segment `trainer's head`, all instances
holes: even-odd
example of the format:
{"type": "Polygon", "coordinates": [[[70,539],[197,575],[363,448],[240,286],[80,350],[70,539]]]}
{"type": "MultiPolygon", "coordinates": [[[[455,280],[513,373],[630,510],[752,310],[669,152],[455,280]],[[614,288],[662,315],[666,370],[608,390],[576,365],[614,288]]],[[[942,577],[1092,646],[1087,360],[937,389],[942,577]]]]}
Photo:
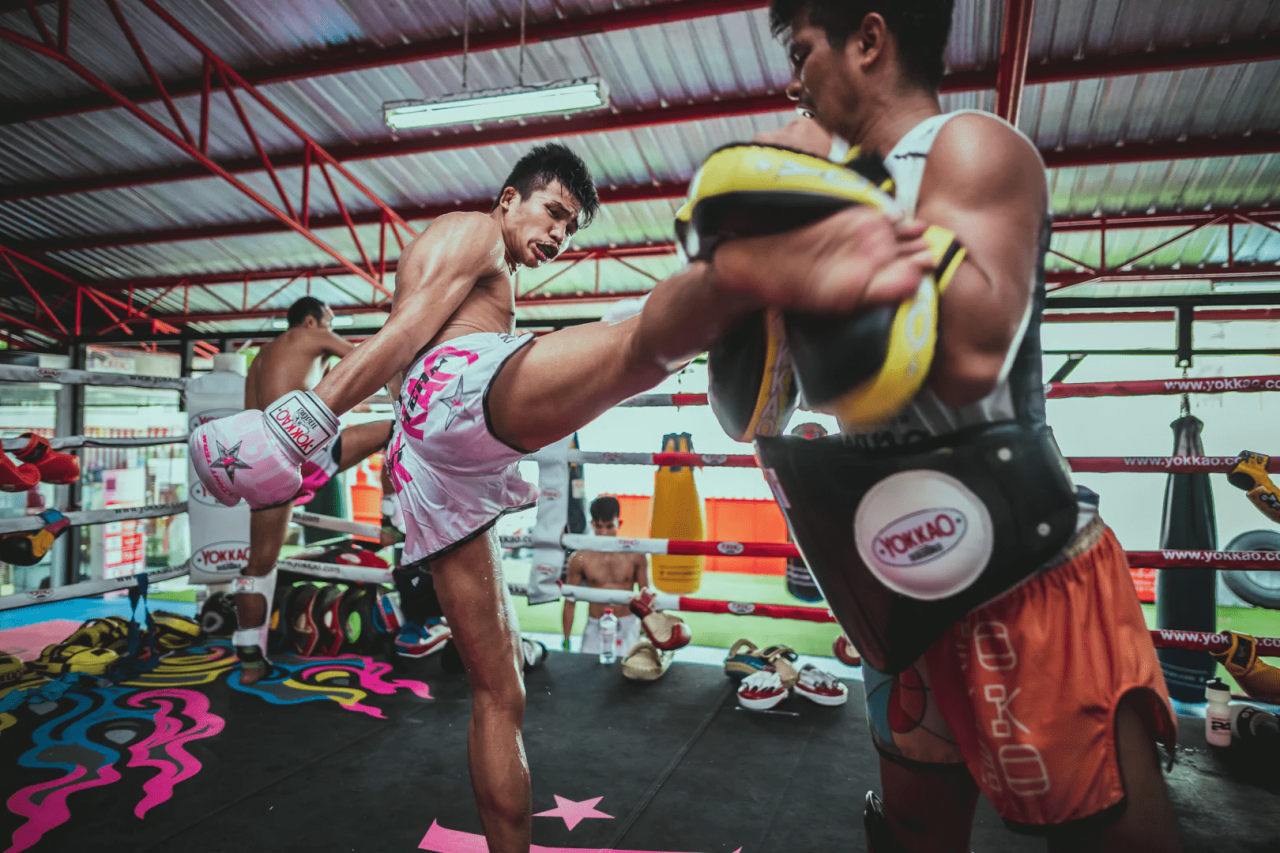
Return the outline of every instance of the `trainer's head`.
{"type": "Polygon", "coordinates": [[[305,296],[300,298],[291,305],[287,313],[288,328],[303,327],[312,328],[329,329],[334,315],[331,309],[323,302],[315,297],[305,296]]]}
{"type": "Polygon", "coordinates": [[[621,525],[620,516],[620,504],[617,498],[609,495],[603,495],[596,498],[590,506],[591,524],[596,535],[605,536],[616,536],[621,525]]]}
{"type": "Polygon", "coordinates": [[[952,21],[954,0],[770,0],[770,28],[787,46],[793,74],[787,91],[802,110],[812,115],[828,130],[856,143],[875,116],[901,102],[905,96],[921,93],[936,97],[944,70],[944,56],[952,21]]]}
{"type": "Polygon", "coordinates": [[[494,208],[502,225],[508,259],[514,263],[535,267],[551,261],[563,251],[579,228],[589,225],[599,205],[598,195],[591,175],[584,162],[570,148],[558,143],[549,143],[534,148],[519,160],[506,180],[494,208]]]}

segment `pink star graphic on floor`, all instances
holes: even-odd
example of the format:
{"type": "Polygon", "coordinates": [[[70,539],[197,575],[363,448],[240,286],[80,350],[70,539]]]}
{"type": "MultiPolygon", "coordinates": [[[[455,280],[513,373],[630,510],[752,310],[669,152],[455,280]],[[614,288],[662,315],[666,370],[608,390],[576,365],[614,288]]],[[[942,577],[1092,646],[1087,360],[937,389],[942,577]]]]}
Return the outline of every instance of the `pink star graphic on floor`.
{"type": "Polygon", "coordinates": [[[554,809],[535,814],[534,816],[559,817],[564,819],[568,830],[572,830],[584,819],[590,818],[603,819],[613,819],[613,816],[594,809],[603,798],[602,796],[580,802],[576,802],[554,794],[558,806],[554,809]]]}

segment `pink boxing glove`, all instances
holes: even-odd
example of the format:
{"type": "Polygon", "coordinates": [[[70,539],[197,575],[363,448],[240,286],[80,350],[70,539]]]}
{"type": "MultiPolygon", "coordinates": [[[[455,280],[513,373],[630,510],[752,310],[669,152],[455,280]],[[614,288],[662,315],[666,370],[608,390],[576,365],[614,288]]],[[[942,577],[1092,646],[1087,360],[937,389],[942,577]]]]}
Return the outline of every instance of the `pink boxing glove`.
{"type": "Polygon", "coordinates": [[[188,439],[189,450],[195,471],[212,496],[226,506],[234,506],[243,498],[254,508],[272,507],[290,501],[297,493],[302,483],[301,467],[308,459],[323,452],[338,432],[338,419],[313,392],[294,391],[280,398],[263,411],[247,410],[236,415],[212,421],[193,430],[188,439]]]}

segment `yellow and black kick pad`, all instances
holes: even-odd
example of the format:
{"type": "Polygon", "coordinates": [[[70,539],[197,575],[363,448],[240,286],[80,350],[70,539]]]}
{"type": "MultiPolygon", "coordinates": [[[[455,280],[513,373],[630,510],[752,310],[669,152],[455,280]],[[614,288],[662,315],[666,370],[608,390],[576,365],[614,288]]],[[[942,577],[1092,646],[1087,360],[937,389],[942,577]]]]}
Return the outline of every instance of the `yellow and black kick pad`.
{"type": "MultiPolygon", "coordinates": [[[[965,251],[952,232],[932,225],[925,234],[937,264],[914,295],[896,305],[875,306],[846,317],[821,317],[786,313],[786,337],[802,397],[809,406],[835,415],[846,429],[864,428],[885,421],[902,410],[919,391],[931,367],[936,338],[940,296],[964,260],[965,251]]],[[[846,167],[817,156],[774,146],[752,144],[727,146],[712,153],[694,178],[687,201],[676,216],[676,234],[689,258],[709,260],[718,244],[734,238],[775,234],[799,228],[856,205],[868,205],[886,211],[896,210],[892,180],[879,157],[855,157],[846,167]]],[[[739,433],[740,417],[729,434],[739,433]]]]}

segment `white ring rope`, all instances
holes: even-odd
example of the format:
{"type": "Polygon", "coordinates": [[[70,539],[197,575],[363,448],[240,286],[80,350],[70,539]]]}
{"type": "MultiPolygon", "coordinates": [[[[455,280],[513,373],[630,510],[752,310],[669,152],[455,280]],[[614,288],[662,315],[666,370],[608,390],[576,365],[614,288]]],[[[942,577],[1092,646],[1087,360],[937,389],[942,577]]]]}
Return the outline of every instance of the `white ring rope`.
{"type": "MultiPolygon", "coordinates": [[[[187,511],[187,502],[183,501],[135,508],[106,509],[63,513],[72,526],[78,526],[107,523],[117,521],[144,519],[179,514],[187,511]]],[[[16,532],[41,529],[47,523],[37,515],[0,519],[0,533],[16,532]]]]}
{"type": "MultiPolygon", "coordinates": [[[[0,597],[0,611],[8,610],[31,605],[103,594],[136,586],[136,574],[112,579],[97,579],[55,588],[36,590],[0,597]]],[[[188,573],[188,566],[184,564],[146,573],[150,584],[183,576],[188,573]]]]}
{"type": "Polygon", "coordinates": [[[381,538],[381,528],[375,525],[352,521],[295,509],[292,515],[292,521],[303,526],[377,539],[381,538]]]}
{"type": "Polygon", "coordinates": [[[20,365],[0,364],[0,381],[27,382],[58,382],[63,384],[146,388],[175,390],[184,391],[188,380],[180,377],[166,377],[126,374],[105,373],[83,370],[37,367],[20,365]]]}
{"type": "MultiPolygon", "coordinates": [[[[48,439],[51,449],[59,451],[71,450],[83,447],[108,448],[113,447],[145,447],[175,444],[186,444],[187,435],[173,436],[111,437],[71,436],[48,439]]],[[[9,438],[2,441],[3,450],[13,452],[23,449],[27,444],[27,439],[19,438],[9,438]]]]}
{"type": "Polygon", "coordinates": [[[338,563],[325,563],[296,558],[278,559],[275,567],[282,569],[328,580],[341,580],[365,583],[393,583],[392,570],[338,563]]]}

